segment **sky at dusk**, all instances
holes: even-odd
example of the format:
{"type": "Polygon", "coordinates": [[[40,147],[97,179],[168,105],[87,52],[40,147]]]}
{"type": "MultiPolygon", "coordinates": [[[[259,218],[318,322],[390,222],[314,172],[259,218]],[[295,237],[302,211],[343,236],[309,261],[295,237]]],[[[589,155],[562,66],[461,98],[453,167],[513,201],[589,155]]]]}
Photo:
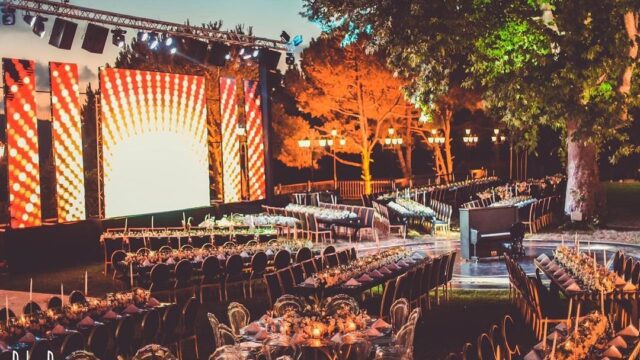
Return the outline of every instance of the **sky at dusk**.
{"type": "MultiPolygon", "coordinates": [[[[304,37],[304,45],[309,44],[310,39],[319,35],[321,29],[298,14],[302,9],[302,0],[236,0],[232,1],[212,0],[185,0],[179,1],[157,0],[71,0],[71,4],[142,17],[180,23],[184,23],[187,19],[192,24],[200,24],[218,20],[223,20],[223,30],[234,28],[237,23],[253,27],[253,33],[257,36],[278,39],[281,32],[285,30],[292,36],[300,34],[304,37]]],[[[119,49],[112,45],[109,36],[103,54],[93,54],[81,49],[82,40],[87,24],[80,21],[75,37],[72,50],[58,49],[48,44],[50,30],[53,24],[54,18],[50,16],[46,24],[47,34],[41,39],[32,33],[30,28],[22,19],[23,12],[18,12],[16,18],[16,26],[0,26],[0,57],[36,60],[36,77],[38,91],[49,91],[48,61],[77,63],[79,68],[82,90],[90,81],[97,88],[97,68],[107,63],[113,63],[119,49]]],[[[49,119],[49,95],[40,92],[37,97],[39,119],[49,119]]],[[[135,30],[127,29],[127,42],[136,34],[135,30]]],[[[4,106],[0,97],[0,112],[4,112],[4,106]]]]}

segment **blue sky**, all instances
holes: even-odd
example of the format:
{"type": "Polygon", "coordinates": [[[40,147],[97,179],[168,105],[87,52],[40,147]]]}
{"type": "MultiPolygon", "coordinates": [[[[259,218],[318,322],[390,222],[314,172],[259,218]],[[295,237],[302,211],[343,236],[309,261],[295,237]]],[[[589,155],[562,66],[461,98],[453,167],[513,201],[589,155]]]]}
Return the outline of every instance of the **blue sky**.
{"type": "MultiPolygon", "coordinates": [[[[254,35],[264,37],[279,39],[280,34],[284,29],[292,36],[300,34],[304,37],[304,44],[308,44],[310,39],[319,35],[320,29],[298,14],[302,9],[302,0],[183,0],[179,1],[159,0],[71,0],[71,4],[143,17],[180,23],[184,23],[187,19],[194,25],[212,21],[223,20],[223,29],[233,28],[237,23],[253,27],[254,35]]],[[[118,49],[108,40],[103,54],[94,54],[84,51],[80,47],[87,23],[79,23],[72,50],[57,49],[48,44],[49,32],[54,19],[50,16],[47,24],[47,33],[42,40],[32,33],[30,28],[22,19],[23,14],[18,12],[15,26],[0,26],[0,57],[31,59],[37,61],[37,75],[38,90],[49,90],[48,61],[70,62],[79,64],[82,90],[89,81],[96,85],[98,66],[114,62],[118,49]]],[[[37,100],[39,105],[38,118],[47,118],[48,98],[47,94],[39,94],[37,100]]],[[[128,30],[128,40],[135,35],[135,31],[128,30]]],[[[5,109],[0,105],[0,112],[5,109]]]]}

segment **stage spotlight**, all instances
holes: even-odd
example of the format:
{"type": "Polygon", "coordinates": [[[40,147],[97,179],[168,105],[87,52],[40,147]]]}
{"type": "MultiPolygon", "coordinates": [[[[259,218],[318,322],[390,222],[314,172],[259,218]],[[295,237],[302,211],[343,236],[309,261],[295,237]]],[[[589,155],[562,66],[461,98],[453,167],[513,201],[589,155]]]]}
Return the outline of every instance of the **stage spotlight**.
{"type": "Polygon", "coordinates": [[[49,20],[48,19],[39,15],[37,16],[36,16],[32,26],[32,30],[34,34],[35,34],[41,38],[43,38],[46,32],[45,26],[45,22],[49,20]]]}
{"type": "Polygon", "coordinates": [[[33,27],[34,24],[36,19],[35,16],[33,16],[27,13],[23,16],[23,20],[31,27],[33,27]]]}
{"type": "Polygon", "coordinates": [[[174,42],[173,38],[169,36],[165,36],[164,43],[165,46],[172,46],[173,42],[174,42]]]}
{"type": "Polygon", "coordinates": [[[208,43],[197,39],[191,38],[177,38],[176,41],[177,52],[179,52],[185,56],[189,60],[194,63],[199,64],[204,64],[206,61],[208,53],[208,43]]]}
{"type": "Polygon", "coordinates": [[[125,43],[125,38],[126,30],[124,30],[116,28],[117,29],[111,30],[112,36],[112,44],[120,48],[124,47],[125,43]]]}
{"type": "Polygon", "coordinates": [[[260,49],[257,48],[253,50],[252,56],[255,58],[257,58],[260,54],[260,49]]]}
{"type": "Polygon", "coordinates": [[[89,23],[86,30],[82,46],[83,49],[92,53],[102,54],[109,34],[109,29],[105,27],[91,23],[89,23]]]}
{"type": "Polygon", "coordinates": [[[158,34],[154,32],[153,32],[149,34],[148,39],[149,48],[153,50],[157,49],[159,44],[159,41],[158,34]]]}
{"type": "Polygon", "coordinates": [[[295,47],[299,46],[303,43],[303,39],[302,35],[296,35],[293,39],[292,41],[292,45],[295,47]]]}
{"type": "Polygon", "coordinates": [[[137,35],[137,40],[141,42],[145,42],[147,41],[149,36],[148,32],[144,31],[139,31],[137,35]]]}
{"type": "Polygon", "coordinates": [[[78,24],[61,18],[56,18],[51,31],[51,35],[49,40],[49,44],[55,47],[68,50],[71,49],[73,41],[76,31],[78,24]]]}
{"type": "Polygon", "coordinates": [[[291,66],[295,65],[295,61],[296,61],[295,57],[293,53],[287,53],[286,56],[285,61],[286,65],[291,66]]]}
{"type": "Polygon", "coordinates": [[[253,50],[254,49],[246,47],[248,48],[241,48],[238,54],[241,58],[245,60],[249,60],[253,55],[253,50]]]}
{"type": "Polygon", "coordinates": [[[2,14],[2,24],[5,25],[15,25],[16,18],[15,15],[15,9],[11,8],[4,8],[4,6],[1,10],[2,14]]]}
{"type": "Polygon", "coordinates": [[[289,43],[289,42],[291,38],[289,34],[285,31],[282,31],[281,35],[280,36],[281,40],[287,43],[289,43]]]}
{"type": "Polygon", "coordinates": [[[208,61],[210,65],[220,66],[224,66],[227,60],[232,59],[230,54],[231,48],[230,46],[220,42],[211,42],[210,47],[208,61]]]}

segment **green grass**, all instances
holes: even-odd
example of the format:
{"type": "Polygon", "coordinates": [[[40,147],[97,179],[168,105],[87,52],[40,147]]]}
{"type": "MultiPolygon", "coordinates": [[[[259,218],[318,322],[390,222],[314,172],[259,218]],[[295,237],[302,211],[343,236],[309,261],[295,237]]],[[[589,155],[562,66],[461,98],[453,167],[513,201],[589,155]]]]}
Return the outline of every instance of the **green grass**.
{"type": "Polygon", "coordinates": [[[614,228],[640,228],[640,202],[640,182],[629,182],[623,183],[613,182],[606,182],[605,187],[607,198],[607,214],[606,218],[607,226],[614,228]]]}

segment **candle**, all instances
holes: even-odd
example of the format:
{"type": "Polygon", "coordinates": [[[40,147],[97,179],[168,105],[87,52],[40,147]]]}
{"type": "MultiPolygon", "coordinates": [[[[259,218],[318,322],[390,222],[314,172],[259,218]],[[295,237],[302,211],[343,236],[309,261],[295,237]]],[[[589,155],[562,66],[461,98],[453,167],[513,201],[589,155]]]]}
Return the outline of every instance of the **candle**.
{"type": "Polygon", "coordinates": [[[313,327],[312,330],[312,337],[315,338],[320,338],[321,334],[321,329],[318,327],[313,327]]]}
{"type": "Polygon", "coordinates": [[[124,230],[125,234],[127,232],[128,224],[128,218],[125,218],[125,223],[124,230]]]}
{"type": "Polygon", "coordinates": [[[60,287],[61,291],[61,304],[63,308],[64,306],[64,289],[63,284],[62,282],[60,287]]]}
{"type": "Polygon", "coordinates": [[[29,301],[32,302],[33,298],[32,293],[33,295],[33,280],[34,279],[30,278],[30,284],[29,297],[29,301]]]}
{"type": "Polygon", "coordinates": [[[133,268],[133,262],[130,262],[130,285],[132,289],[134,285],[133,268]]]}
{"type": "Polygon", "coordinates": [[[561,235],[561,244],[564,248],[564,235],[561,235]]]}
{"type": "Polygon", "coordinates": [[[555,352],[557,340],[557,334],[559,334],[555,331],[554,330],[554,335],[552,347],[552,351],[550,357],[550,359],[555,360],[555,352]]]}
{"type": "Polygon", "coordinates": [[[9,322],[9,309],[8,300],[8,296],[5,296],[5,303],[6,319],[6,323],[8,326],[9,322]]]}
{"type": "Polygon", "coordinates": [[[606,270],[607,267],[608,269],[608,264],[606,252],[606,249],[603,249],[603,264],[606,270]]]}
{"type": "Polygon", "coordinates": [[[575,326],[574,331],[575,332],[577,333],[579,320],[581,307],[581,303],[579,302],[578,301],[576,316],[575,326]]]}
{"type": "Polygon", "coordinates": [[[580,248],[578,247],[579,245],[577,244],[579,244],[578,240],[577,231],[574,235],[574,245],[576,248],[576,249],[580,248]]]}
{"type": "Polygon", "coordinates": [[[154,217],[152,214],[151,221],[151,229],[154,229],[154,217]]]}
{"type": "Polygon", "coordinates": [[[604,290],[601,290],[600,296],[601,298],[601,314],[605,315],[605,305],[604,294],[604,290]]]}
{"type": "Polygon", "coordinates": [[[588,253],[591,254],[591,249],[590,240],[588,240],[588,253]]]}
{"type": "Polygon", "coordinates": [[[570,317],[571,317],[573,298],[570,298],[568,310],[567,314],[567,326],[569,329],[570,325],[570,321],[571,321],[570,317]]]}
{"type": "Polygon", "coordinates": [[[544,328],[543,335],[543,351],[546,351],[547,343],[547,338],[546,340],[548,329],[548,320],[549,319],[545,318],[544,328]]]}
{"type": "Polygon", "coordinates": [[[88,271],[85,271],[84,293],[86,297],[88,294],[88,271]]]}

